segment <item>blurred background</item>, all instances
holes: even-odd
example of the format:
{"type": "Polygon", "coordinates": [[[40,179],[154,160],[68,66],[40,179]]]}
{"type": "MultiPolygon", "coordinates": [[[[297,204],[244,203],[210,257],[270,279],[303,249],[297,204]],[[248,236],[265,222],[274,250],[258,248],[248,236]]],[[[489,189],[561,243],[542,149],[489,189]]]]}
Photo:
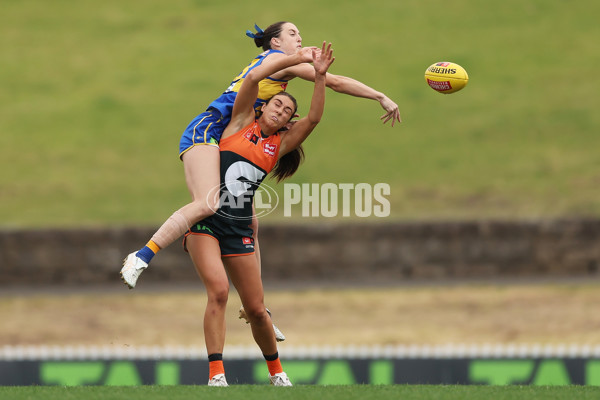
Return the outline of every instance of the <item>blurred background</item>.
{"type": "MultiPolygon", "coordinates": [[[[393,128],[380,122],[383,110],[377,102],[328,91],[324,119],[305,144],[306,160],[290,183],[385,183],[390,185],[389,217],[285,217],[281,207],[259,221],[269,239],[291,226],[308,226],[299,240],[329,226],[319,242],[325,243],[350,226],[374,257],[385,251],[387,263],[376,285],[359,285],[361,280],[325,279],[327,268],[343,276],[344,263],[330,259],[317,277],[299,282],[283,274],[268,276],[267,301],[281,327],[296,344],[551,343],[598,343],[597,280],[600,203],[600,121],[597,73],[600,3],[543,0],[490,2],[421,0],[264,2],[185,0],[170,1],[29,1],[3,2],[0,19],[0,227],[3,236],[0,242],[0,345],[88,344],[202,345],[203,294],[200,280],[166,280],[165,266],[159,282],[129,292],[118,281],[120,260],[189,199],[178,154],[179,137],[187,124],[209,104],[259,51],[244,33],[256,23],[262,28],[282,19],[297,24],[305,46],[333,42],[336,60],[329,72],[352,77],[386,94],[399,105],[403,122],[393,128]],[[476,267],[495,263],[482,256],[474,266],[457,245],[473,238],[435,233],[447,226],[473,226],[487,249],[508,249],[501,260],[509,266],[512,249],[545,258],[536,245],[539,232],[551,233],[544,249],[553,249],[551,269],[532,266],[525,274],[495,266],[482,273],[476,267]],[[460,63],[469,73],[469,85],[458,93],[443,96],[428,87],[423,77],[426,67],[441,60],[460,63]],[[116,234],[99,237],[93,263],[84,258],[67,261],[79,267],[57,273],[45,270],[42,285],[36,261],[76,251],[77,244],[57,234],[92,237],[107,230],[116,234]],[[418,274],[420,264],[411,264],[412,273],[398,273],[408,262],[402,249],[408,234],[435,272],[418,274]],[[458,250],[462,274],[443,258],[427,257],[443,248],[458,250]],[[93,268],[114,268],[114,276],[95,282],[93,268]],[[413,237],[400,228],[408,225],[433,227],[413,237]],[[510,230],[523,224],[530,226],[531,236],[510,230]],[[360,235],[386,226],[381,235],[360,235]],[[575,258],[582,268],[564,269],[575,258]],[[140,241],[130,249],[132,236],[140,241]]],[[[248,327],[236,320],[237,297],[231,297],[228,344],[253,345],[248,327]]],[[[298,98],[301,116],[308,108],[313,84],[295,79],[286,89],[298,98]]],[[[281,251],[300,265],[331,256],[314,250],[305,254],[290,241],[281,251]]],[[[266,180],[281,196],[284,186],[266,180]]],[[[193,276],[191,264],[179,266],[193,276]]]]}
{"type": "MultiPolygon", "coordinates": [[[[382,1],[375,7],[361,1],[309,1],[291,5],[268,1],[261,6],[238,1],[215,4],[207,1],[144,2],[32,1],[3,4],[0,120],[2,161],[0,222],[6,227],[106,226],[133,224],[156,225],[189,200],[177,151],[180,135],[189,122],[215,98],[259,50],[244,34],[255,22],[264,28],[274,21],[289,20],[298,25],[305,45],[318,45],[324,40],[334,43],[336,58],[332,73],[353,77],[386,94],[399,105],[403,123],[393,129],[378,122],[383,113],[378,103],[329,91],[325,114],[319,129],[306,143],[307,161],[290,182],[302,183],[343,182],[390,183],[393,219],[533,218],[599,214],[598,178],[599,113],[595,69],[600,59],[593,40],[599,29],[594,21],[594,4],[587,2],[537,1],[485,4],[475,1],[382,1]],[[436,61],[454,61],[467,69],[471,80],[465,90],[452,96],[443,96],[428,88],[423,77],[426,68],[436,61]]],[[[307,110],[312,84],[295,79],[287,89],[300,100],[300,113],[307,110]]]]}

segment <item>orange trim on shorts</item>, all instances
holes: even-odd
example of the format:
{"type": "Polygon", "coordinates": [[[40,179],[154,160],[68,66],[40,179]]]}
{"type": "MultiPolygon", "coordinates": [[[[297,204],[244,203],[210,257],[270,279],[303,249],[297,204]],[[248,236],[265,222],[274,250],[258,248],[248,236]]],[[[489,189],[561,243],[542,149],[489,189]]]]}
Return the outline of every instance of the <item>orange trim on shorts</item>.
{"type": "Polygon", "coordinates": [[[204,233],[194,232],[188,231],[185,236],[192,235],[207,236],[212,238],[218,242],[219,240],[213,236],[209,234],[204,233]]]}
{"type": "MultiPolygon", "coordinates": [[[[202,236],[206,236],[211,238],[215,240],[220,244],[219,240],[210,234],[193,232],[192,231],[188,231],[184,236],[183,241],[183,247],[186,252],[188,252],[186,245],[186,241],[187,237],[191,235],[202,236]]],[[[232,257],[239,256],[254,255],[256,251],[253,251],[248,253],[232,254],[225,255],[221,254],[221,257],[232,257]]]]}
{"type": "Polygon", "coordinates": [[[217,243],[220,243],[218,239],[211,235],[203,233],[198,233],[190,231],[188,231],[184,236],[183,241],[183,245],[184,251],[189,252],[187,249],[186,242],[186,240],[189,235],[206,236],[211,238],[217,241],[217,243]]]}
{"type": "Polygon", "coordinates": [[[255,251],[249,253],[235,254],[221,255],[221,257],[232,257],[239,256],[254,255],[255,253],[255,251]]]}

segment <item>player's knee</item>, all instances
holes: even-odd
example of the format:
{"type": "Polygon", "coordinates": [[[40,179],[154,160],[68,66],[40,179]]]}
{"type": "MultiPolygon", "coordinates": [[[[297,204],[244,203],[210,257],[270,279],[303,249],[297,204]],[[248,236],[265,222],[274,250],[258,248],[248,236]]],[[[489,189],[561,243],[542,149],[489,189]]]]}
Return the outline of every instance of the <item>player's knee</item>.
{"type": "Polygon", "coordinates": [[[208,301],[212,303],[216,304],[221,307],[225,307],[227,303],[228,299],[229,291],[229,286],[228,282],[224,282],[220,283],[212,283],[208,289],[207,292],[208,301]]]}
{"type": "Polygon", "coordinates": [[[218,198],[215,202],[213,199],[203,199],[201,200],[197,200],[192,203],[193,219],[194,221],[198,221],[208,217],[212,215],[217,211],[218,207],[218,198]]]}
{"type": "Polygon", "coordinates": [[[267,314],[266,309],[263,304],[258,305],[244,306],[244,308],[249,319],[253,323],[263,323],[268,321],[269,317],[268,312],[267,314]]]}

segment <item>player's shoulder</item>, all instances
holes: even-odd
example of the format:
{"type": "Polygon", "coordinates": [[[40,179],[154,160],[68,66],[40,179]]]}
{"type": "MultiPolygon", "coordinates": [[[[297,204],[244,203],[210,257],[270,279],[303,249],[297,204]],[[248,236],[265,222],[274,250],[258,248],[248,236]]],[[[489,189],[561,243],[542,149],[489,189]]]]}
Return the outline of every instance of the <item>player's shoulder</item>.
{"type": "Polygon", "coordinates": [[[271,59],[281,57],[285,57],[285,53],[279,50],[270,49],[263,52],[256,57],[258,58],[271,59]]]}

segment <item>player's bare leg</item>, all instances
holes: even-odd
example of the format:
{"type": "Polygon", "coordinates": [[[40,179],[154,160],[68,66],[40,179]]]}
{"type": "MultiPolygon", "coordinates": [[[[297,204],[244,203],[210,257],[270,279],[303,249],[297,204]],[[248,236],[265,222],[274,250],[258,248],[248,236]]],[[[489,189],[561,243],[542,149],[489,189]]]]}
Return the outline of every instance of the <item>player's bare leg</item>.
{"type": "MultiPolygon", "coordinates": [[[[257,221],[255,210],[253,204],[253,215],[252,222],[250,227],[253,231],[254,246],[255,250],[255,255],[258,263],[259,273],[263,272],[261,263],[260,250],[258,238],[258,219],[257,221]]],[[[277,327],[273,322],[273,328],[277,342],[285,341],[286,337],[277,327]]],[[[242,305],[239,310],[239,319],[244,319],[248,325],[249,321],[250,322],[242,305]]],[[[266,310],[270,317],[272,318],[272,314],[268,308],[266,310]]]]}
{"type": "Polygon", "coordinates": [[[182,157],[187,186],[193,201],[173,213],[154,234],[149,242],[143,248],[128,255],[124,262],[120,273],[122,279],[130,289],[134,288],[142,272],[147,268],[155,254],[169,245],[186,233],[192,224],[213,214],[218,207],[218,190],[214,190],[219,187],[219,167],[220,155],[218,147],[210,145],[200,145],[189,149],[182,157]]]}

